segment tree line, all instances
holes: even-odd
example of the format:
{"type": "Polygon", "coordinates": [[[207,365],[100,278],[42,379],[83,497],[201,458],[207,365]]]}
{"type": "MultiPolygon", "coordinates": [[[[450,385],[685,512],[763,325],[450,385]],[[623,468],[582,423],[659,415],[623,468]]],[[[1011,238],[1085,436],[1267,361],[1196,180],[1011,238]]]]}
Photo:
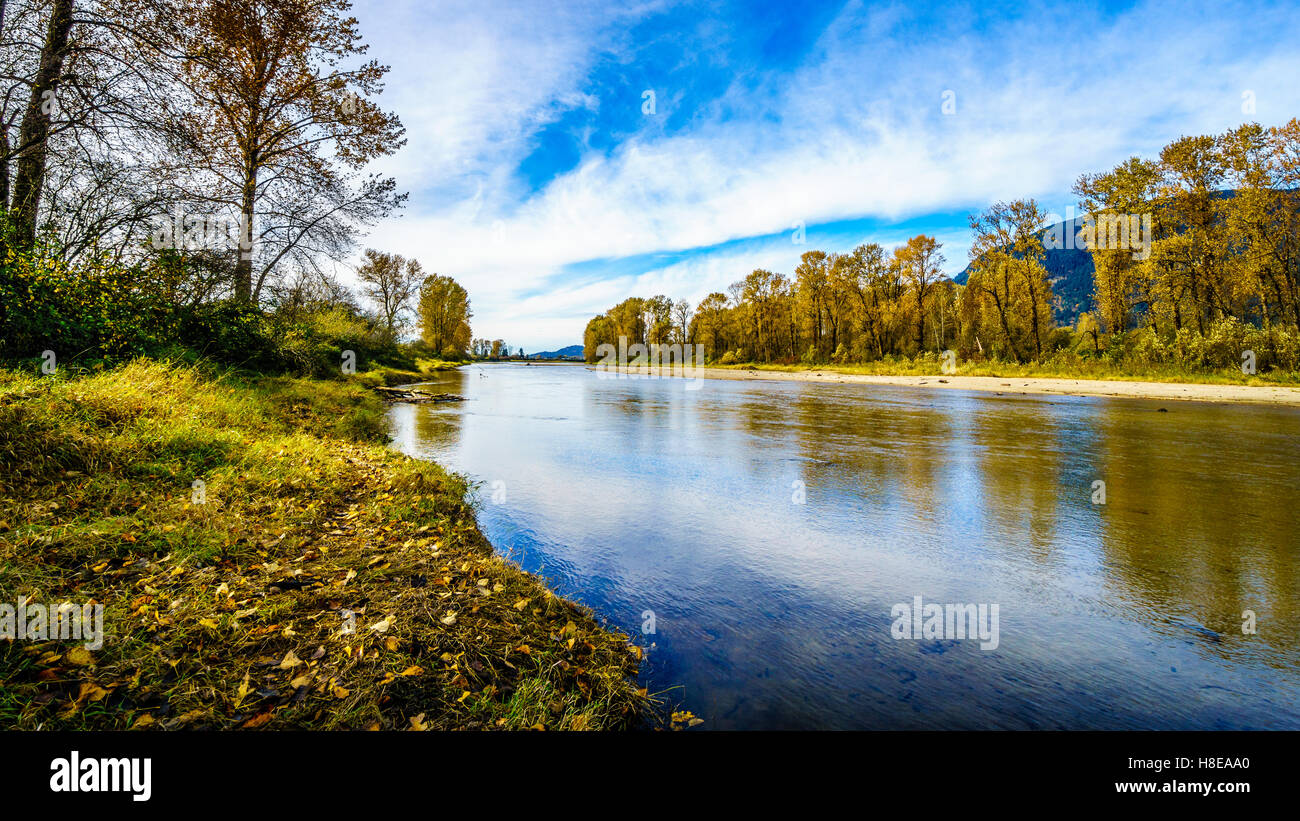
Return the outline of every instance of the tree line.
{"type": "Polygon", "coordinates": [[[792,276],[760,269],[694,305],[664,296],[627,299],[590,320],[584,332],[584,353],[590,362],[601,343],[698,343],[715,363],[843,363],[930,357],[950,349],[966,361],[1073,362],[1091,358],[1117,363],[1221,368],[1239,363],[1246,346],[1253,346],[1262,366],[1294,370],[1300,367],[1300,120],[1276,127],[1248,124],[1218,136],[1182,137],[1164,148],[1157,159],[1131,158],[1107,173],[1081,175],[1074,188],[1086,216],[1068,223],[1052,220],[1032,198],[998,203],[968,218],[972,237],[966,279],[961,285],[945,275],[942,245],[934,236],[919,235],[892,249],[870,242],[841,253],[812,250],[803,254],[792,276]],[[1092,310],[1082,313],[1072,327],[1061,327],[1055,319],[1058,302],[1045,261],[1049,250],[1086,248],[1093,264],[1092,310]]]}

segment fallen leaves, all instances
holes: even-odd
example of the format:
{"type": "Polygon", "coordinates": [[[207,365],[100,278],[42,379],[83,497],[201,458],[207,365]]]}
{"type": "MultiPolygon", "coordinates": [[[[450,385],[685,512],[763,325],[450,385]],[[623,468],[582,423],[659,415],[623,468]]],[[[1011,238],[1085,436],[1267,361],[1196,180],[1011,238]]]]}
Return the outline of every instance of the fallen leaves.
{"type": "Polygon", "coordinates": [[[78,695],[74,703],[79,706],[85,703],[92,703],[100,701],[110,695],[111,690],[103,688],[92,682],[82,682],[79,689],[78,695]]]}
{"type": "Polygon", "coordinates": [[[240,726],[243,729],[255,729],[264,726],[271,720],[272,716],[273,710],[268,710],[252,717],[243,722],[240,726]]]}
{"type": "MultiPolygon", "coordinates": [[[[191,506],[185,486],[160,493],[132,477],[130,553],[117,543],[120,526],[78,545],[77,579],[112,608],[114,642],[94,654],[77,646],[34,648],[18,686],[34,706],[30,715],[52,728],[70,707],[78,711],[77,726],[166,730],[199,723],[218,729],[284,727],[424,729],[535,726],[540,729],[624,726],[636,704],[629,677],[636,669],[622,637],[601,630],[587,612],[551,595],[538,581],[494,556],[478,531],[458,485],[431,465],[416,463],[377,447],[301,436],[267,444],[268,432],[247,430],[231,439],[245,456],[235,471],[212,477],[213,485],[259,492],[214,494],[207,506],[191,506]],[[160,550],[161,534],[194,532],[211,527],[210,560],[175,536],[160,550]],[[522,697],[528,706],[504,719],[506,705],[522,697]],[[283,461],[268,472],[265,461],[275,455],[283,461]],[[112,558],[94,548],[101,543],[113,547],[112,558]],[[520,685],[538,685],[536,696],[520,685]]],[[[0,508],[0,521],[16,521],[12,511],[0,508]]]]}
{"type": "Polygon", "coordinates": [[[94,659],[90,651],[83,647],[79,646],[71,649],[64,655],[63,659],[66,664],[79,667],[90,666],[94,664],[94,659]]]}

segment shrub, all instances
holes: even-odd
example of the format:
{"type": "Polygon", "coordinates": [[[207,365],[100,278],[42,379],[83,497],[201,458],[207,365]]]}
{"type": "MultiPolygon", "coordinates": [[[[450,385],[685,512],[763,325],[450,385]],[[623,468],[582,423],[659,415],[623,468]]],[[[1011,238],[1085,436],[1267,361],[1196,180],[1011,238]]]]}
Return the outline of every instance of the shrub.
{"type": "Polygon", "coordinates": [[[184,267],[192,262],[169,257],[149,260],[125,267],[102,255],[70,263],[44,246],[29,254],[11,255],[0,264],[0,360],[35,359],[50,349],[61,363],[80,360],[118,362],[146,356],[193,360],[191,351],[219,363],[260,372],[324,376],[339,374],[344,351],[354,351],[359,371],[379,360],[408,370],[414,367],[414,356],[401,350],[366,314],[347,304],[324,304],[279,315],[239,301],[223,300],[190,306],[177,304],[178,284],[186,279],[184,267]]]}
{"type": "Polygon", "coordinates": [[[267,371],[282,369],[283,357],[273,329],[264,313],[248,304],[229,300],[199,306],[187,313],[182,323],[181,342],[207,357],[229,365],[267,371]]]}
{"type": "Polygon", "coordinates": [[[148,285],[153,278],[145,266],[123,267],[112,263],[106,256],[94,257],[74,265],[42,250],[34,253],[6,259],[0,268],[0,356],[11,359],[37,357],[45,350],[53,350],[62,361],[89,354],[93,357],[123,360],[176,342],[180,313],[148,285]]]}

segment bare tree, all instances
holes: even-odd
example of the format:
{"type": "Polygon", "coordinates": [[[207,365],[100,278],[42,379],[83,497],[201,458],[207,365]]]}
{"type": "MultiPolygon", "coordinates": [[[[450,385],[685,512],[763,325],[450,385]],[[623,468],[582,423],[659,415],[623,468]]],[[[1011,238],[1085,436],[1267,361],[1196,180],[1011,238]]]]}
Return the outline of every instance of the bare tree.
{"type": "Polygon", "coordinates": [[[411,308],[411,301],[419,291],[424,279],[423,268],[415,258],[408,260],[399,255],[380,252],[374,249],[365,249],[363,263],[357,268],[357,275],[363,284],[363,294],[378,305],[381,319],[390,338],[395,338],[404,325],[411,308]]]}
{"type": "Polygon", "coordinates": [[[673,314],[680,336],[679,341],[684,344],[689,341],[690,322],[692,317],[692,310],[689,302],[684,299],[680,299],[673,305],[673,314]]]}
{"type": "Polygon", "coordinates": [[[175,78],[185,94],[184,106],[169,113],[177,128],[176,145],[192,164],[195,189],[209,192],[211,207],[232,210],[241,221],[242,237],[233,286],[237,298],[256,301],[272,269],[286,259],[305,267],[320,264],[311,257],[347,250],[356,239],[355,226],[376,220],[400,205],[405,196],[397,193],[393,181],[370,176],[357,181],[351,174],[375,157],[390,153],[405,143],[399,118],[378,108],[369,98],[380,93],[387,68],[372,60],[346,70],[342,65],[365,52],[348,0],[208,0],[194,4],[174,0],[166,14],[153,16],[182,64],[175,78]]]}

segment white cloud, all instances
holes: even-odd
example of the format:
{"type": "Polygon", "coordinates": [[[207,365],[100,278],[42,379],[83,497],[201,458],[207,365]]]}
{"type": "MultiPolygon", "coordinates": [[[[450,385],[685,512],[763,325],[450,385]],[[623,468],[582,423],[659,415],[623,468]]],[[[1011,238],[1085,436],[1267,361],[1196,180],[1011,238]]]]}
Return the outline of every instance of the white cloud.
{"type": "MultiPolygon", "coordinates": [[[[400,112],[410,131],[410,145],[390,167],[418,196],[405,216],[378,228],[369,243],[412,256],[466,284],[475,303],[475,333],[538,349],[577,342],[587,318],[627,296],[660,293],[695,299],[761,266],[790,273],[789,250],[718,251],[709,256],[593,283],[564,272],[574,262],[704,247],[833,220],[870,216],[892,219],[984,205],[998,199],[1037,195],[1059,201],[1080,173],[1108,168],[1132,153],[1149,153],[1181,134],[1219,131],[1249,119],[1239,110],[1243,89],[1255,91],[1259,119],[1276,123],[1300,108],[1300,89],[1288,80],[1300,71],[1300,55],[1273,40],[1263,51],[1258,26],[1278,25],[1286,14],[1243,11],[1254,26],[1228,31],[1213,21],[1154,4],[1111,18],[1028,10],[1020,22],[985,27],[979,36],[968,34],[960,15],[918,41],[899,34],[916,22],[896,8],[872,13],[851,5],[825,32],[804,68],[763,80],[759,96],[739,82],[727,94],[727,108],[755,112],[753,117],[724,120],[706,117],[671,137],[647,131],[606,156],[593,153],[535,195],[525,195],[513,175],[531,133],[568,106],[600,107],[584,90],[584,79],[595,62],[618,48],[618,27],[645,10],[614,16],[593,7],[511,13],[490,3],[459,3],[437,10],[407,5],[380,26],[385,47],[410,56],[395,58],[388,104],[400,112]],[[957,114],[941,114],[942,92],[955,91],[957,114]],[[1235,41],[1250,42],[1253,48],[1234,60],[1235,41]]],[[[956,236],[949,268],[961,268],[962,241],[956,236]]],[[[718,101],[702,101],[702,110],[719,111],[718,101]]],[[[691,105],[690,96],[675,96],[674,106],[691,105]]]]}

